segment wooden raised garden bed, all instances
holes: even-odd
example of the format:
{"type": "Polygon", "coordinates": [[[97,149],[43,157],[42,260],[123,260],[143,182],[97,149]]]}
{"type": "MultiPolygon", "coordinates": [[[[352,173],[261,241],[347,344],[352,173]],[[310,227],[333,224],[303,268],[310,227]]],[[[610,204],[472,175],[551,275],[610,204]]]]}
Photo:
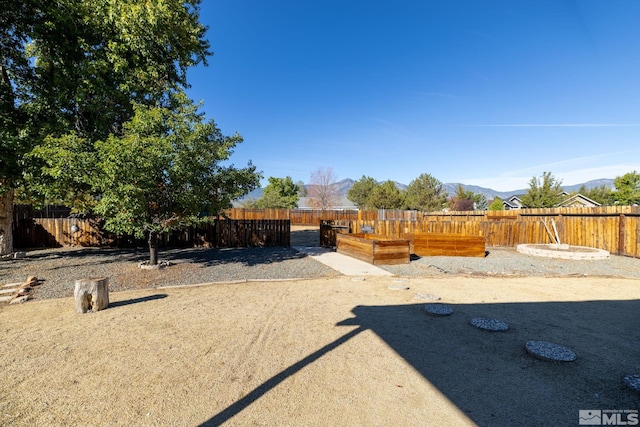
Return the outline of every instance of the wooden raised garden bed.
{"type": "Polygon", "coordinates": [[[351,230],[350,221],[326,220],[320,220],[320,247],[336,247],[336,234],[349,234],[351,230]]]}
{"type": "Polygon", "coordinates": [[[480,236],[473,236],[456,234],[440,233],[407,233],[402,236],[410,241],[410,253],[420,256],[455,256],[486,257],[485,238],[480,236]]]}
{"type": "Polygon", "coordinates": [[[409,241],[405,239],[391,239],[379,235],[363,233],[354,233],[352,234],[336,234],[336,244],[337,252],[350,256],[375,265],[382,264],[406,264],[410,262],[410,250],[409,241]]]}

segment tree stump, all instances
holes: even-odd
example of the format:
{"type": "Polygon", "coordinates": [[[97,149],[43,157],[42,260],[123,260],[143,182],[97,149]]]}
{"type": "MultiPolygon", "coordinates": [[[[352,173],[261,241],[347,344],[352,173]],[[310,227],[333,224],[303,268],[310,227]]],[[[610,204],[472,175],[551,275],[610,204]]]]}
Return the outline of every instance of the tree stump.
{"type": "Polygon", "coordinates": [[[89,278],[79,279],[75,281],[75,287],[74,292],[76,313],[85,313],[88,311],[97,311],[107,308],[109,302],[108,287],[109,277],[99,277],[97,278],[89,278]]]}

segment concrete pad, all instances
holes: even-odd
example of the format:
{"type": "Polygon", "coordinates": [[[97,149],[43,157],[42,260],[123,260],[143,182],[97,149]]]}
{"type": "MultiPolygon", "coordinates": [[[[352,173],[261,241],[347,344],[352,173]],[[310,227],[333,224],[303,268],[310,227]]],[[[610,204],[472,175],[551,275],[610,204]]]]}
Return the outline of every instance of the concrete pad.
{"type": "Polygon", "coordinates": [[[348,276],[393,276],[393,274],[381,268],[365,262],[334,251],[330,249],[318,247],[307,247],[293,246],[294,249],[305,254],[322,263],[338,271],[342,274],[348,276]]]}

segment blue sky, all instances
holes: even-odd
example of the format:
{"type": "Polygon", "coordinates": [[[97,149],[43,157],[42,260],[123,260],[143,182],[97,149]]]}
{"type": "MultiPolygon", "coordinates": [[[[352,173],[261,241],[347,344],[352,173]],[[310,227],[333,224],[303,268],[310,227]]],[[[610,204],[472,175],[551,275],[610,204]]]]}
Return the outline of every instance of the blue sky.
{"type": "Polygon", "coordinates": [[[189,71],[190,97],[204,102],[203,110],[227,135],[238,131],[245,139],[233,153],[232,162],[241,168],[250,160],[267,177],[288,177],[308,183],[312,172],[320,168],[331,168],[337,179],[371,177],[379,181],[394,180],[406,184],[426,172],[443,182],[457,182],[505,191],[526,188],[531,178],[548,170],[566,186],[601,178],[615,178],[640,167],[640,0],[444,0],[440,1],[316,0],[204,0],[200,20],[209,27],[208,37],[214,53],[207,67],[200,66],[189,71]]]}

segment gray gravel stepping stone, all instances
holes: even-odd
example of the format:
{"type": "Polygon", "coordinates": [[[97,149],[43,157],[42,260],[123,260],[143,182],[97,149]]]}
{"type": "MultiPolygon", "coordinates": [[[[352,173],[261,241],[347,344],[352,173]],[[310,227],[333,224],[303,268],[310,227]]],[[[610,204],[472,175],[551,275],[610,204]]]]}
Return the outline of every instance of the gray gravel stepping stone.
{"type": "Polygon", "coordinates": [[[436,316],[446,316],[452,314],[454,310],[450,306],[443,304],[427,304],[425,307],[425,312],[428,314],[436,316]]]}
{"type": "Polygon", "coordinates": [[[630,375],[624,377],[624,382],[628,387],[637,392],[640,393],[640,375],[630,375]]]}
{"type": "Polygon", "coordinates": [[[501,321],[497,319],[479,318],[474,318],[469,322],[475,327],[484,330],[495,332],[506,331],[509,329],[509,325],[505,322],[501,321]]]}
{"type": "Polygon", "coordinates": [[[542,341],[528,341],[525,345],[527,352],[532,355],[543,360],[563,362],[570,362],[575,361],[577,357],[574,352],[567,348],[553,343],[542,341]]]}

